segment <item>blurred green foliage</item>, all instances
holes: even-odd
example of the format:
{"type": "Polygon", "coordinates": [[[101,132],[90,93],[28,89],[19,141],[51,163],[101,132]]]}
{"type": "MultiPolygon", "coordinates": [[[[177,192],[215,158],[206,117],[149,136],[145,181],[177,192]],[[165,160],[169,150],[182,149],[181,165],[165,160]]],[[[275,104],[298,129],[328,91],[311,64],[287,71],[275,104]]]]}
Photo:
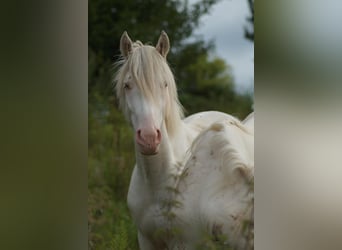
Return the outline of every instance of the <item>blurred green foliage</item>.
{"type": "Polygon", "coordinates": [[[249,26],[250,27],[246,26],[244,28],[245,38],[249,40],[254,42],[254,0],[248,0],[248,4],[250,12],[250,16],[247,19],[249,26]]]}
{"type": "Polygon", "coordinates": [[[126,29],[133,40],[139,39],[144,42],[156,42],[162,29],[168,33],[172,49],[168,57],[169,64],[173,71],[178,86],[180,99],[186,110],[186,115],[205,110],[219,110],[243,118],[251,111],[252,97],[248,94],[237,94],[234,90],[234,81],[229,67],[221,58],[211,58],[214,47],[212,43],[205,43],[201,37],[191,42],[188,40],[199,23],[200,17],[208,13],[210,9],[218,0],[202,0],[193,5],[189,5],[187,1],[165,0],[89,0],[89,43],[88,66],[89,77],[88,98],[89,105],[88,116],[88,227],[89,236],[88,249],[138,249],[136,229],[130,217],[126,203],[126,197],[131,174],[134,164],[134,154],[133,133],[121,113],[117,108],[117,101],[113,91],[113,78],[115,71],[113,64],[119,56],[119,41],[121,35],[126,29]]]}

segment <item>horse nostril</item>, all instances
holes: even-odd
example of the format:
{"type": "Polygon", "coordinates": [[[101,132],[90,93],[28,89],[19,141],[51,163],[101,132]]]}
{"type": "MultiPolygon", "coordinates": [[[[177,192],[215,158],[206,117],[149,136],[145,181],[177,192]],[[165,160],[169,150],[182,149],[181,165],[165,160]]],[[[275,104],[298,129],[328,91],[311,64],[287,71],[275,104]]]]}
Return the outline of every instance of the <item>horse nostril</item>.
{"type": "Polygon", "coordinates": [[[160,142],[161,137],[161,133],[159,129],[156,129],[157,135],[157,141],[160,142]]]}
{"type": "Polygon", "coordinates": [[[137,135],[140,139],[141,137],[141,129],[138,129],[137,131],[137,135]]]}

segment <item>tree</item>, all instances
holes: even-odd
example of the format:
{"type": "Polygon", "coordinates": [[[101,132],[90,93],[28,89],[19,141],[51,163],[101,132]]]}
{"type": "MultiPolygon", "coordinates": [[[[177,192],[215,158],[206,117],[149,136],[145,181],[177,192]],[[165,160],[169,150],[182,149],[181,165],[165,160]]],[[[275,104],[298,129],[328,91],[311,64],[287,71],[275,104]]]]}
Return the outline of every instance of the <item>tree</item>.
{"type": "Polygon", "coordinates": [[[254,42],[254,0],[248,0],[249,9],[250,9],[251,16],[247,18],[247,20],[249,23],[251,27],[252,28],[248,28],[246,27],[244,28],[245,34],[245,38],[253,42],[254,42]]]}
{"type": "Polygon", "coordinates": [[[199,23],[201,16],[209,12],[211,7],[220,0],[202,0],[189,6],[188,1],[176,0],[89,0],[89,87],[90,101],[94,91],[100,96],[109,100],[113,98],[112,83],[113,73],[113,64],[119,56],[119,43],[122,32],[126,29],[133,40],[139,39],[145,42],[156,42],[163,28],[168,34],[171,42],[171,52],[168,56],[168,61],[174,72],[181,100],[185,101],[184,105],[187,106],[186,101],[197,98],[201,99],[202,105],[192,106],[199,109],[189,109],[192,113],[206,108],[206,103],[215,103],[218,99],[222,100],[219,109],[229,113],[237,107],[233,104],[225,105],[229,100],[235,100],[234,84],[230,69],[223,61],[218,58],[211,60],[210,55],[214,47],[212,43],[208,43],[201,39],[189,42],[189,38],[199,23]]]}
{"type": "MultiPolygon", "coordinates": [[[[155,42],[160,34],[161,30],[165,30],[168,34],[171,41],[172,51],[169,55],[168,60],[173,67],[176,68],[176,79],[182,79],[182,75],[186,74],[183,67],[178,66],[179,61],[177,58],[186,47],[191,47],[192,55],[181,62],[186,65],[191,60],[195,60],[198,56],[209,52],[210,47],[202,41],[196,41],[196,46],[184,42],[192,33],[199,23],[200,17],[207,13],[210,9],[218,0],[202,0],[192,5],[188,5],[188,1],[175,0],[89,0],[89,56],[94,56],[97,58],[92,60],[98,63],[93,64],[92,77],[97,78],[100,76],[102,71],[111,72],[112,64],[119,55],[119,45],[120,37],[125,29],[133,40],[139,39],[145,42],[155,42]]],[[[109,89],[105,82],[90,78],[89,85],[90,92],[93,87],[100,87],[105,89],[104,93],[109,94],[109,89]]]]}
{"type": "Polygon", "coordinates": [[[189,37],[198,25],[200,17],[209,11],[211,6],[219,0],[203,0],[199,1],[193,5],[189,6],[188,1],[175,0],[89,0],[89,46],[95,53],[100,54],[107,59],[112,59],[114,55],[118,55],[119,42],[120,36],[126,29],[132,38],[138,38],[144,41],[155,41],[160,34],[161,30],[165,30],[168,34],[172,43],[174,49],[179,48],[184,40],[189,37]]]}

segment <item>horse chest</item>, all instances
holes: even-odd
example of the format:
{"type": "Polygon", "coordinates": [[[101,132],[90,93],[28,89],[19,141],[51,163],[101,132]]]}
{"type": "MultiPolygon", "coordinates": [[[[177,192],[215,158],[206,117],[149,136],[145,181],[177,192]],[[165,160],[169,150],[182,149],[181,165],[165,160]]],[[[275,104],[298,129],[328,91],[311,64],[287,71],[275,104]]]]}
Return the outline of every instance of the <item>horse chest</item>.
{"type": "Polygon", "coordinates": [[[147,232],[151,232],[155,230],[162,225],[161,220],[161,211],[159,203],[155,201],[151,192],[144,182],[140,179],[136,169],[134,169],[132,176],[127,198],[129,210],[130,210],[132,217],[139,230],[145,234],[147,232]]]}
{"type": "Polygon", "coordinates": [[[135,206],[130,206],[131,213],[134,221],[140,233],[145,236],[153,246],[157,249],[166,249],[166,241],[165,237],[168,231],[168,227],[167,222],[164,215],[159,203],[152,202],[150,197],[145,197],[145,199],[141,199],[135,203],[135,206]]]}

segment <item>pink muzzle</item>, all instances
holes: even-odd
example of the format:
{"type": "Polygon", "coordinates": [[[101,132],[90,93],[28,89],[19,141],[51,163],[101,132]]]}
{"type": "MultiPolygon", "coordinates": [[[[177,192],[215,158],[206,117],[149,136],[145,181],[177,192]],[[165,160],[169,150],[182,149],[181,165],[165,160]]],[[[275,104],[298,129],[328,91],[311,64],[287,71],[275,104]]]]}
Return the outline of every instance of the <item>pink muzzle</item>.
{"type": "Polygon", "coordinates": [[[141,128],[136,131],[136,141],[139,147],[141,153],[145,155],[153,155],[158,153],[159,146],[161,141],[161,133],[159,129],[153,128],[141,128]]]}

